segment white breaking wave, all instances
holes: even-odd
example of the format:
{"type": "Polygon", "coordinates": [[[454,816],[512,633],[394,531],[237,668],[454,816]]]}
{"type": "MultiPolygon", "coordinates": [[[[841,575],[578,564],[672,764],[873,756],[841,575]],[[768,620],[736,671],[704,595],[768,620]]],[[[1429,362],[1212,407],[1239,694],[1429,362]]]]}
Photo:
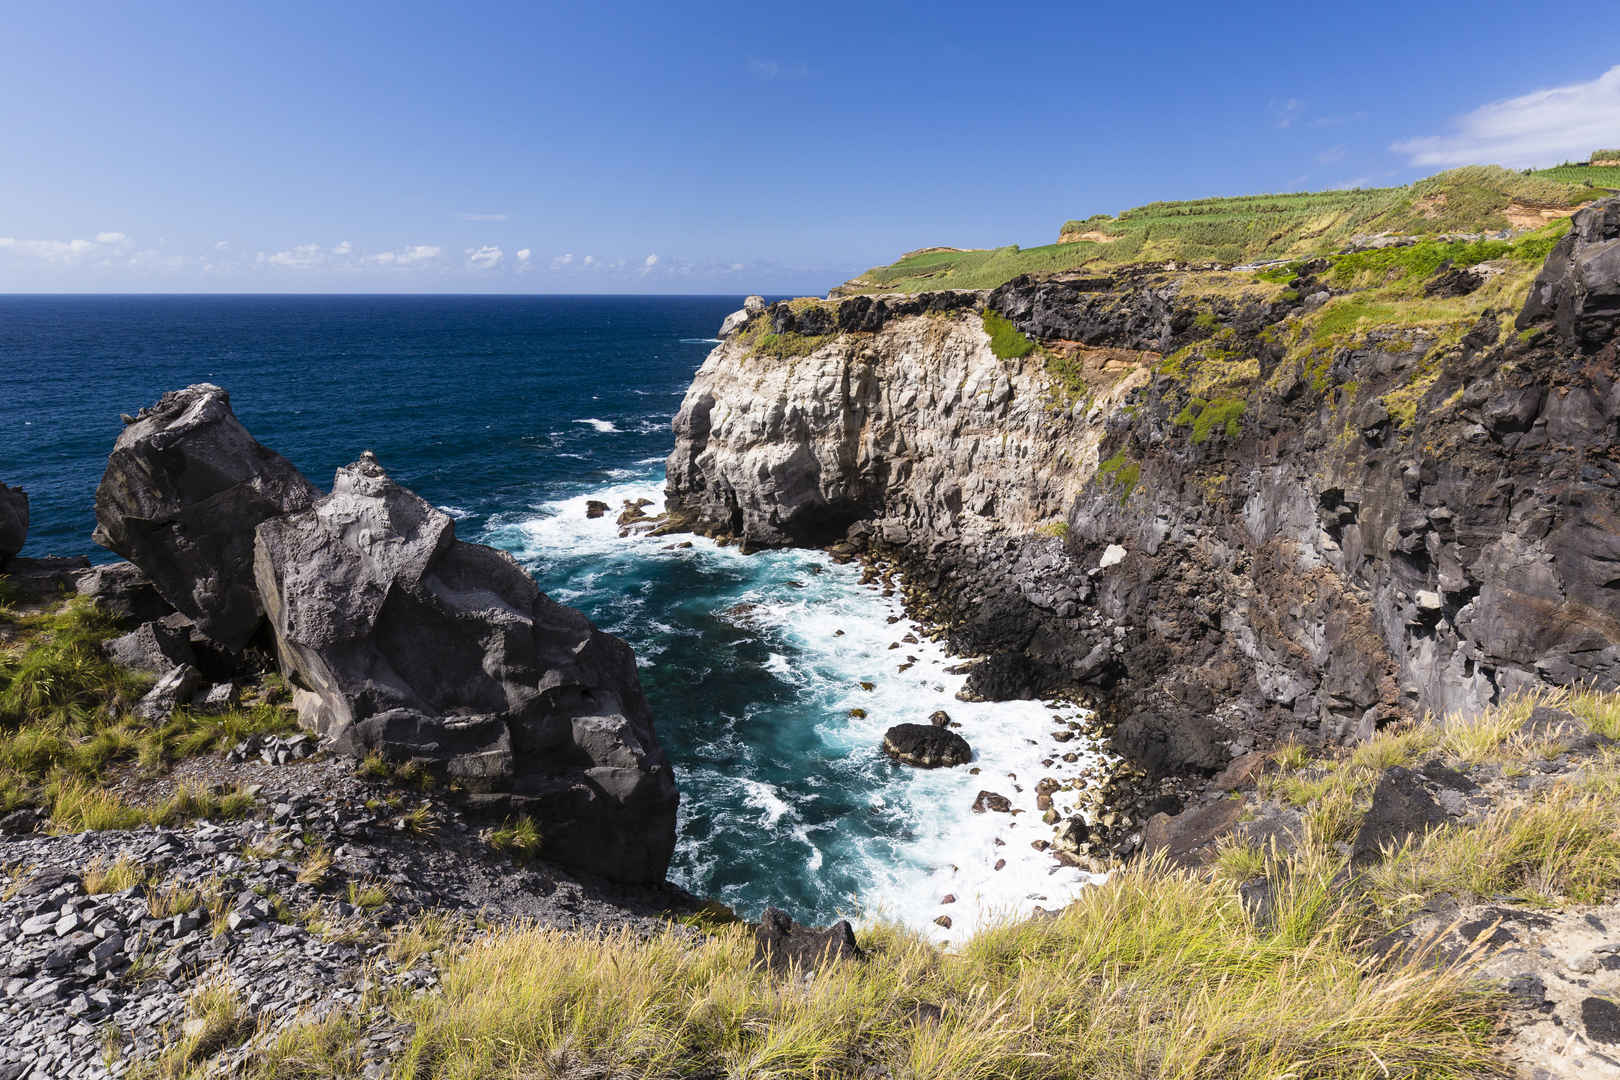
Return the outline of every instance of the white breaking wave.
{"type": "Polygon", "coordinates": [[[719,344],[722,339],[716,338],[685,338],[679,339],[680,343],[701,344],[719,344]]]}
{"type": "MultiPolygon", "coordinates": [[[[1067,725],[1085,715],[1078,707],[1033,701],[970,703],[955,700],[967,677],[947,670],[961,662],[905,618],[899,601],[859,582],[859,566],[839,566],[820,551],[767,552],[749,557],[700,536],[654,537],[639,532],[620,538],[617,517],[624,503],[649,500],[649,514],[663,507],[663,477],[645,472],[595,490],[541,504],[533,514],[491,520],[489,538],[534,565],[584,559],[603,567],[645,560],[702,559],[729,573],[745,574],[747,583],[735,598],[748,605],[747,622],[769,647],[767,667],[805,702],[804,715],[830,752],[878,779],[869,796],[869,812],[904,823],[903,840],[829,826],[808,831],[781,793],[762,781],[738,777],[745,801],[784,833],[807,845],[807,873],[823,867],[823,853],[857,863],[864,885],[857,901],[861,918],[896,920],[945,945],[958,944],[978,928],[1040,907],[1059,908],[1102,877],[1062,865],[1030,844],[1052,836],[1036,803],[1036,785],[1046,776],[1062,782],[1097,775],[1104,759],[1096,744],[1067,725]],[[934,710],[945,710],[976,753],[969,767],[914,770],[877,759],[883,733],[895,722],[926,722],[934,710]],[[1015,813],[974,813],[972,806],[981,789],[1007,797],[1015,813]],[[596,519],[586,516],[591,500],[610,507],[596,519]],[[949,929],[935,924],[940,915],[950,916],[949,929]]],[[[595,569],[569,575],[570,587],[551,592],[562,603],[577,603],[597,588],[595,569]]],[[[1076,793],[1054,791],[1051,804],[1063,815],[1076,808],[1076,793]]],[[[712,855],[693,851],[687,865],[713,867],[712,855]]],[[[645,647],[639,661],[648,668],[661,648],[645,647]]],[[[640,613],[637,625],[653,627],[647,613],[640,613]]],[[[660,623],[657,632],[678,632],[660,623]]]]}
{"type": "Polygon", "coordinates": [[[456,521],[464,520],[472,516],[472,512],[464,508],[448,505],[441,505],[436,508],[449,516],[456,521]]]}
{"type": "Polygon", "coordinates": [[[602,433],[615,433],[619,431],[613,422],[596,418],[573,419],[572,423],[587,425],[602,433]]]}

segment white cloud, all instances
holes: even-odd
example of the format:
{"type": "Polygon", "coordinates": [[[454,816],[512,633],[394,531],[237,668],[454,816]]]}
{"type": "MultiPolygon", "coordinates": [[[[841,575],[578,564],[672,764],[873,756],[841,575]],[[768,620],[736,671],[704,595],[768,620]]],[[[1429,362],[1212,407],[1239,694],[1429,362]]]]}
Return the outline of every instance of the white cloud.
{"type": "Polygon", "coordinates": [[[532,250],[527,248],[520,249],[515,253],[517,259],[521,262],[526,263],[530,261],[532,254],[532,250]]]}
{"type": "Polygon", "coordinates": [[[1346,155],[1346,148],[1340,144],[1318,152],[1315,156],[1317,162],[1324,165],[1336,163],[1344,159],[1346,155]]]}
{"type": "Polygon", "coordinates": [[[327,256],[319,244],[314,243],[299,244],[290,249],[267,255],[263,252],[258,253],[256,260],[261,263],[280,268],[299,270],[311,269],[324,265],[327,261],[327,256]]]}
{"type": "Polygon", "coordinates": [[[553,270],[561,269],[572,264],[575,257],[572,252],[552,257],[550,265],[553,270]]]}
{"type": "Polygon", "coordinates": [[[223,252],[228,250],[230,246],[229,242],[225,240],[221,240],[214,243],[215,250],[223,252]]]}
{"type": "Polygon", "coordinates": [[[478,248],[466,248],[467,264],[470,268],[477,270],[492,270],[498,268],[503,258],[503,251],[498,245],[484,245],[478,248]]]}
{"type": "Polygon", "coordinates": [[[462,212],[457,215],[460,220],[468,222],[491,223],[499,223],[508,221],[509,215],[503,212],[462,212]]]}
{"type": "Polygon", "coordinates": [[[1456,119],[1453,132],[1398,141],[1391,148],[1417,166],[1451,166],[1476,163],[1497,164],[1516,168],[1550,164],[1569,159],[1584,160],[1593,149],[1620,142],[1620,64],[1590,81],[1545,89],[1509,99],[1488,103],[1456,119]]]}
{"type": "Polygon", "coordinates": [[[1364,176],[1343,180],[1328,186],[1326,190],[1352,190],[1366,188],[1372,186],[1372,178],[1364,176]]]}
{"type": "Polygon", "coordinates": [[[583,264],[587,266],[591,266],[595,264],[596,260],[594,255],[586,255],[583,259],[583,264]]]}
{"type": "Polygon", "coordinates": [[[54,240],[22,240],[8,236],[0,246],[17,254],[41,259],[48,262],[69,265],[85,262],[105,266],[113,257],[127,254],[134,245],[128,235],[118,232],[101,232],[94,239],[54,240]]]}
{"type": "Polygon", "coordinates": [[[643,263],[644,268],[650,269],[658,264],[660,257],[656,254],[649,254],[645,259],[643,263]]]}
{"type": "Polygon", "coordinates": [[[529,271],[533,269],[532,256],[532,249],[525,248],[518,250],[515,254],[517,261],[517,268],[520,273],[529,271]]]}
{"type": "Polygon", "coordinates": [[[410,266],[437,259],[442,253],[442,248],[435,245],[412,245],[397,251],[386,251],[364,256],[361,261],[365,263],[381,266],[410,266]]]}
{"type": "Polygon", "coordinates": [[[331,253],[336,256],[346,256],[352,253],[353,249],[352,243],[347,240],[342,241],[333,248],[331,253]]]}

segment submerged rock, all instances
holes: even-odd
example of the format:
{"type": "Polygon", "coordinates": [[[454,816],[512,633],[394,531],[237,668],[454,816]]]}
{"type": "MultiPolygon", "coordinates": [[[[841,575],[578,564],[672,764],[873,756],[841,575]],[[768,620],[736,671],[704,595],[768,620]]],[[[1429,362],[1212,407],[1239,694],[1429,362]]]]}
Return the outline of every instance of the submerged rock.
{"type": "Polygon", "coordinates": [[[199,384],[166,394],[121,431],[96,494],[96,542],[124,556],[140,568],[170,606],[194,620],[200,632],[231,651],[244,648],[261,625],[262,611],[253,580],[253,534],[262,520],[309,506],[320,493],[285,459],[255,441],[233,414],[227,392],[211,384],[199,384]]]}
{"type": "Polygon", "coordinates": [[[972,748],[961,736],[938,725],[906,723],[893,726],[884,735],[882,748],[889,756],[902,763],[922,768],[948,767],[966,763],[972,759],[972,748]]]}
{"type": "Polygon", "coordinates": [[[27,535],[29,523],[29,502],[26,493],[18,488],[12,488],[0,482],[0,568],[21,550],[27,535]]]}
{"type": "Polygon", "coordinates": [[[625,882],[662,881],[673,846],[677,795],[671,770],[657,738],[628,646],[595,628],[582,614],[549,600],[509,554],[456,539],[452,519],[391,480],[370,454],[337,472],[332,492],[307,509],[263,522],[257,529],[254,569],[283,670],[298,689],[293,696],[303,721],[355,756],[377,751],[392,761],[418,760],[461,782],[479,800],[533,815],[541,828],[546,856],[625,882]]]}

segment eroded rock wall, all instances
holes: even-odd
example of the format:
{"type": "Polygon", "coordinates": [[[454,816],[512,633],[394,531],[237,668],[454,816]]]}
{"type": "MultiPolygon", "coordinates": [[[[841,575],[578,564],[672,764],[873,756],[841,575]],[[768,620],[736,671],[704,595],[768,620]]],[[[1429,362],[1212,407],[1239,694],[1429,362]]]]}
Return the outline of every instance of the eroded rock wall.
{"type": "Polygon", "coordinates": [[[1480,706],[1526,685],[1620,682],[1620,385],[1615,380],[1620,200],[1584,212],[1541,274],[1512,334],[1512,311],[1488,312],[1458,341],[1424,330],[1374,330],[1321,357],[1292,358],[1278,331],[1292,315],[1324,300],[1309,271],[1274,301],[1190,294],[1172,273],[1135,272],[1112,280],[1015,281],[988,295],[950,294],[946,303],[812,302],[773,305],[736,329],[698,371],[675,423],[677,444],[668,466],[669,509],[694,527],[764,545],[851,542],[898,551],[958,650],[985,656],[969,686],[989,698],[1083,687],[1107,710],[1120,748],[1154,772],[1211,772],[1233,755],[1287,737],[1312,742],[1351,740],[1396,717],[1480,706]],[[1041,345],[1021,358],[997,358],[978,312],[987,305],[1041,345]],[[1241,397],[1206,401],[1210,372],[1240,356],[1247,365],[1241,397]]]}

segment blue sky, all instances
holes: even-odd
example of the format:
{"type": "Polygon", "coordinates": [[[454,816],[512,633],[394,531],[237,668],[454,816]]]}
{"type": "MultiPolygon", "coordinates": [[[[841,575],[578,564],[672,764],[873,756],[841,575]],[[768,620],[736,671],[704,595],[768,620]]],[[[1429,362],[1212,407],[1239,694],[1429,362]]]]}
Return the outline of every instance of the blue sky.
{"type": "Polygon", "coordinates": [[[1050,243],[1062,221],[1164,198],[1400,183],[1461,162],[1551,163],[1620,141],[1620,25],[1588,6],[1550,23],[1519,3],[1421,4],[818,4],[323,4],[63,3],[15,5],[0,88],[0,291],[816,292],[913,247],[1050,243]]]}

